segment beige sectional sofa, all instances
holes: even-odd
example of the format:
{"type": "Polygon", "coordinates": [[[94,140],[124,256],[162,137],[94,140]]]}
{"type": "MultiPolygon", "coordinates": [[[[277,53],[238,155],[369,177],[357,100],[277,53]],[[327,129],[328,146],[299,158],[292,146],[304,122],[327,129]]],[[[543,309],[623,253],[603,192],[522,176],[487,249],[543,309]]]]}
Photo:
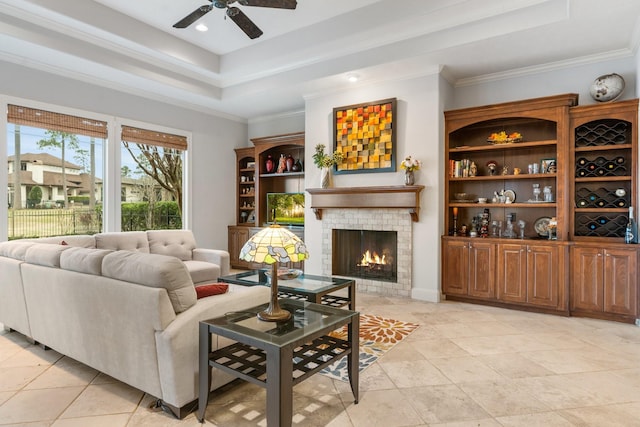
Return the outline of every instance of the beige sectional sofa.
{"type": "MultiPolygon", "coordinates": [[[[198,321],[268,302],[270,289],[261,286],[245,287],[230,285],[227,293],[199,299],[196,295],[194,279],[199,283],[210,282],[229,272],[229,256],[225,251],[197,249],[191,232],[183,230],[118,233],[104,233],[93,236],[68,236],[27,241],[21,240],[0,243],[0,322],[7,328],[15,330],[44,345],[156,397],[179,418],[194,409],[197,397],[198,351],[198,321]]],[[[231,378],[221,373],[214,376],[212,390],[228,382],[231,378]]],[[[227,344],[220,341],[215,346],[227,344]]]]}

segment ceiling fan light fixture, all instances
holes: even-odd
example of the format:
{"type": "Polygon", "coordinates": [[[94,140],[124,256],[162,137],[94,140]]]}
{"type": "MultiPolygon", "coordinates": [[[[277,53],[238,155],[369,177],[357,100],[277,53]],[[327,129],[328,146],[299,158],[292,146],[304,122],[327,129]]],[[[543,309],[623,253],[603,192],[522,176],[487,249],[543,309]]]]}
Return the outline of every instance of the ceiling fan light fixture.
{"type": "Polygon", "coordinates": [[[204,32],[208,31],[208,29],[207,25],[203,23],[199,23],[195,28],[197,31],[204,32]]]}

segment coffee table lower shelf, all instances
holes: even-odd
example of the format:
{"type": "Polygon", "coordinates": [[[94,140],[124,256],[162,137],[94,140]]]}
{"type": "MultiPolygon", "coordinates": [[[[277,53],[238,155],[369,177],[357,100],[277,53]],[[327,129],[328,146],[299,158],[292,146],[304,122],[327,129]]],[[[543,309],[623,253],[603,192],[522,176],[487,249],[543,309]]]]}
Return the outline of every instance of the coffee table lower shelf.
{"type": "MultiPolygon", "coordinates": [[[[235,343],[210,353],[209,366],[218,368],[237,377],[261,386],[266,387],[267,365],[267,356],[264,350],[248,345],[240,343],[235,343]]],[[[293,350],[293,361],[292,380],[294,385],[304,380],[332,363],[336,360],[351,353],[351,347],[348,341],[329,336],[322,336],[293,350]]]]}

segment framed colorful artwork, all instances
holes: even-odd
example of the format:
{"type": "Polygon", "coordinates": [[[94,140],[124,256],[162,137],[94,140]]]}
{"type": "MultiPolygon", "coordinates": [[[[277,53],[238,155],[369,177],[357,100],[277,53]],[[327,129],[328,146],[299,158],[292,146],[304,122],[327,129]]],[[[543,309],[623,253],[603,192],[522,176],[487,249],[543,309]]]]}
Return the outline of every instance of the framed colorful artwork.
{"type": "Polygon", "coordinates": [[[343,154],[343,161],[335,166],[335,173],[396,172],[395,149],[396,143],[395,123],[397,98],[391,98],[362,104],[333,108],[334,141],[334,149],[343,154]]]}

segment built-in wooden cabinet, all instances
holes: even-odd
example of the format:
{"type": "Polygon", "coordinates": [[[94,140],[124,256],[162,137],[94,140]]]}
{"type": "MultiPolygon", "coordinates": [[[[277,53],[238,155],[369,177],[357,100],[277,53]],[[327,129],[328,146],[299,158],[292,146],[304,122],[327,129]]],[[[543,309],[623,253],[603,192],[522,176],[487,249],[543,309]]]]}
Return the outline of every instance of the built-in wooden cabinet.
{"type": "Polygon", "coordinates": [[[446,235],[442,239],[442,290],[446,298],[572,315],[588,316],[629,322],[638,319],[638,245],[624,245],[624,234],[629,206],[637,207],[637,146],[638,100],[577,106],[577,95],[568,94],[445,112],[445,148],[444,211],[446,235]],[[489,223],[482,237],[480,228],[483,212],[489,223]],[[506,224],[511,218],[513,227],[513,236],[505,235],[506,224]],[[468,234],[475,222],[478,238],[468,234]],[[551,189],[551,198],[544,199],[544,187],[551,189]],[[540,195],[536,197],[534,186],[541,189],[540,195]],[[548,231],[555,224],[555,234],[548,231]],[[490,164],[498,166],[492,172],[490,164]]]}
{"type": "Polygon", "coordinates": [[[498,243],[497,256],[497,299],[502,302],[524,304],[566,312],[567,308],[566,297],[566,272],[567,246],[563,244],[543,244],[532,242],[521,242],[498,243]]]}
{"type": "Polygon", "coordinates": [[[445,294],[478,297],[491,299],[495,297],[495,244],[481,241],[471,241],[467,239],[443,239],[442,245],[443,261],[443,289],[445,294]]]}
{"type": "MultiPolygon", "coordinates": [[[[269,213],[267,207],[267,193],[304,192],[304,151],[305,137],[303,132],[294,133],[258,138],[252,138],[253,147],[245,147],[236,149],[236,186],[237,190],[236,223],[228,227],[228,246],[232,268],[258,268],[262,265],[249,263],[239,260],[240,250],[248,238],[270,223],[269,213]],[[281,159],[285,160],[291,158],[297,167],[293,168],[278,169],[281,159]],[[273,165],[273,169],[269,170],[267,160],[270,160],[269,166],[273,165]]],[[[304,238],[304,227],[292,227],[292,231],[300,237],[304,238]]],[[[291,268],[303,268],[303,263],[294,263],[291,268]]]]}
{"type": "Polygon", "coordinates": [[[638,280],[637,276],[638,254],[637,248],[624,245],[608,245],[604,249],[601,245],[583,244],[574,245],[571,249],[572,277],[571,294],[571,307],[572,313],[593,316],[608,319],[634,321],[638,315],[638,280]]]}

